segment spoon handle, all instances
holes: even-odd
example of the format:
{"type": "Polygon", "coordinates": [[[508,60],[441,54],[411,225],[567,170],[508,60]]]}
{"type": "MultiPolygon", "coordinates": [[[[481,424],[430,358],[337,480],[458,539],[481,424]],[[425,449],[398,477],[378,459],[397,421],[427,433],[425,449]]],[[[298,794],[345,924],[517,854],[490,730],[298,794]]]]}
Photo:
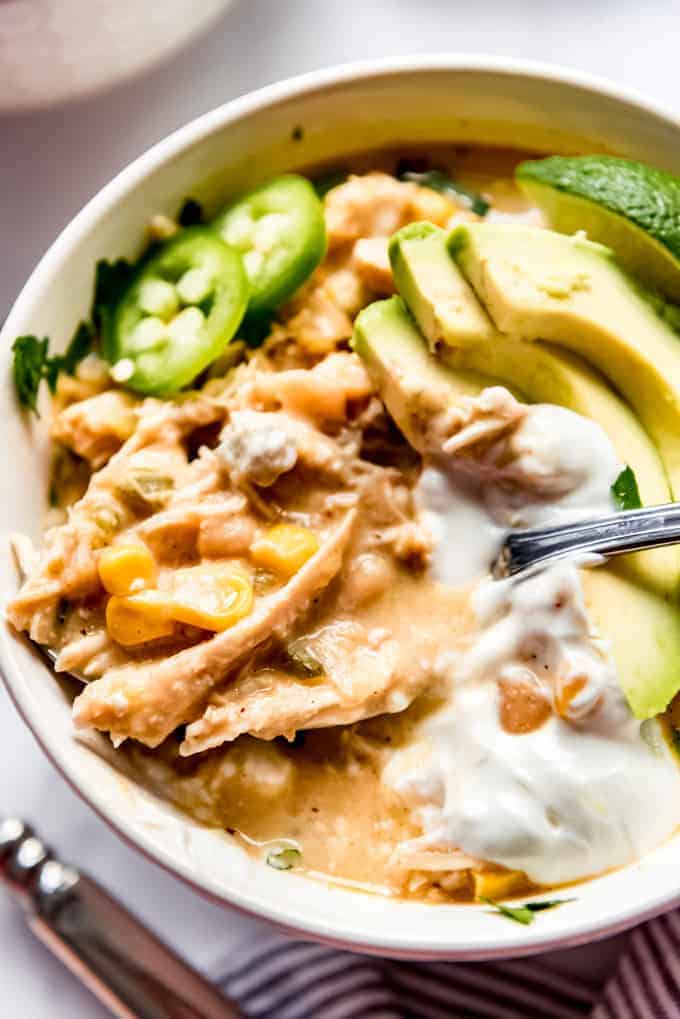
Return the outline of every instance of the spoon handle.
{"type": "Polygon", "coordinates": [[[28,924],[36,935],[118,1019],[242,1019],[242,1013],[207,980],[185,962],[91,878],[59,862],[24,822],[8,818],[0,823],[0,880],[26,911],[28,924]]]}
{"type": "Polygon", "coordinates": [[[513,532],[508,535],[494,566],[493,572],[496,577],[511,576],[532,566],[541,564],[549,560],[577,554],[598,554],[606,557],[668,545],[680,543],[680,503],[671,503],[634,510],[622,511],[595,519],[542,528],[536,528],[513,532]]]}

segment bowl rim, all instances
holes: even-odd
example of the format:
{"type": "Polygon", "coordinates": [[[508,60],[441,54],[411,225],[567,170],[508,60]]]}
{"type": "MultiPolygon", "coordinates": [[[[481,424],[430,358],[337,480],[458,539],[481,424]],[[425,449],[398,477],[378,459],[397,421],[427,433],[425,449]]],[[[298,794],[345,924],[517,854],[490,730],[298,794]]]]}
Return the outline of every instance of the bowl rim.
{"type": "MultiPolygon", "coordinates": [[[[590,73],[540,61],[456,52],[404,56],[351,62],[294,76],[237,97],[186,123],[148,149],[120,171],[91,198],[59,234],[32,271],[16,299],[0,333],[0,346],[9,350],[9,340],[16,331],[15,322],[65,256],[76,246],[91,224],[111,210],[157,168],[231,122],[294,97],[300,98],[354,81],[368,81],[400,74],[448,72],[488,73],[551,83],[578,89],[631,106],[646,115],[656,117],[680,131],[680,118],[669,108],[628,87],[590,73]]],[[[11,660],[5,640],[0,640],[0,675],[15,707],[51,763],[73,789],[123,841],[210,900],[255,918],[264,919],[286,932],[308,936],[336,947],[396,958],[476,960],[528,955],[574,946],[608,937],[680,905],[680,890],[656,894],[644,906],[617,907],[608,920],[565,921],[564,932],[533,936],[527,943],[525,930],[486,939],[484,946],[437,948],[417,937],[341,933],[336,923],[299,917],[292,921],[284,903],[254,906],[249,895],[236,888],[227,891],[198,876],[194,868],[175,859],[106,805],[105,798],[82,788],[76,771],[60,760],[28,698],[22,697],[19,667],[11,660]]]]}

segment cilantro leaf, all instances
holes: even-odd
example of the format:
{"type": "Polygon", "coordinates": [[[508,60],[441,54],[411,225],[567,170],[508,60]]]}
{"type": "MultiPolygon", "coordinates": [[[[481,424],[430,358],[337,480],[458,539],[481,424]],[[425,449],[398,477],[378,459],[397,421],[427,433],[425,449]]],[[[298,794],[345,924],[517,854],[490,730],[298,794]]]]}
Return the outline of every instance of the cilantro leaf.
{"type": "Polygon", "coordinates": [[[338,186],[346,181],[348,177],[347,172],[340,169],[327,172],[312,180],[312,183],[319,198],[323,198],[331,189],[338,186]]]}
{"type": "Polygon", "coordinates": [[[186,227],[200,225],[205,222],[203,208],[201,204],[194,199],[189,197],[184,202],[180,210],[177,218],[179,223],[182,227],[186,227]]]}
{"type": "Polygon", "coordinates": [[[38,416],[37,401],[40,384],[44,378],[51,392],[54,393],[60,370],[72,375],[78,364],[91,349],[94,338],[92,327],[87,323],[81,321],[63,355],[49,356],[49,340],[46,336],[41,340],[32,335],[19,336],[12,345],[13,359],[13,373],[16,390],[20,404],[33,412],[38,416]]]}
{"type": "Polygon", "coordinates": [[[618,510],[628,510],[641,508],[642,504],[636,478],[634,473],[630,466],[626,466],[620,473],[611,487],[611,491],[618,510]]]}
{"type": "Polygon", "coordinates": [[[107,356],[107,350],[110,340],[110,327],[114,310],[116,305],[133,280],[139,265],[132,263],[126,259],[120,258],[113,262],[103,259],[96,263],[94,293],[91,311],[91,320],[95,329],[100,333],[104,355],[107,356]]]}
{"type": "Polygon", "coordinates": [[[298,863],[301,858],[301,853],[299,849],[289,846],[284,846],[279,848],[272,850],[267,854],[266,861],[267,865],[278,870],[287,870],[291,869],[298,863]]]}
{"type": "Polygon", "coordinates": [[[525,925],[533,924],[535,917],[535,913],[550,909],[569,902],[576,901],[572,898],[566,899],[545,900],[527,903],[517,906],[509,906],[491,899],[482,897],[481,901],[489,905],[501,915],[515,922],[525,925]]]}
{"type": "Polygon", "coordinates": [[[237,338],[243,340],[250,348],[255,348],[261,345],[265,340],[269,334],[272,328],[273,316],[265,313],[262,317],[252,318],[247,317],[242,321],[237,334],[237,338]]]}
{"type": "Polygon", "coordinates": [[[90,323],[81,321],[75,331],[64,353],[60,358],[60,369],[68,374],[73,374],[77,366],[87,355],[91,351],[95,337],[94,329],[90,323]]]}
{"type": "Polygon", "coordinates": [[[100,324],[102,311],[110,308],[116,304],[131,282],[137,270],[137,265],[124,258],[120,258],[112,262],[105,259],[100,260],[96,263],[94,293],[91,314],[91,318],[96,327],[100,324]]]}
{"type": "Polygon", "coordinates": [[[533,913],[539,912],[554,908],[563,904],[576,901],[575,897],[565,899],[545,900],[526,903],[525,907],[533,913]]]}
{"type": "Polygon", "coordinates": [[[47,337],[40,340],[34,335],[25,335],[17,338],[12,345],[13,359],[13,377],[20,404],[38,415],[37,406],[37,396],[41,380],[45,377],[46,363],[48,359],[48,351],[49,341],[47,337]]]}
{"type": "Polygon", "coordinates": [[[465,205],[473,212],[484,217],[490,208],[489,203],[477,192],[467,188],[438,170],[429,170],[422,172],[418,172],[411,170],[404,170],[398,176],[403,180],[413,182],[442,194],[462,199],[465,205]]]}

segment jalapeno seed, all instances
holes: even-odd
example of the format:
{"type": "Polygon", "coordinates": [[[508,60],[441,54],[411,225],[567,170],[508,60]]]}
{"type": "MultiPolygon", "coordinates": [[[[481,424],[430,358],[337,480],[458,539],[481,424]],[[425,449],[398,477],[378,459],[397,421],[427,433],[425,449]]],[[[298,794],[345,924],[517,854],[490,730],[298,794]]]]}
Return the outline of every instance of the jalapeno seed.
{"type": "Polygon", "coordinates": [[[155,316],[167,321],[178,311],[179,305],[178,293],[172,284],[162,279],[150,279],[143,282],[140,288],[139,299],[139,304],[142,311],[151,316],[155,316]]]}
{"type": "Polygon", "coordinates": [[[212,291],[212,286],[210,275],[203,269],[196,268],[187,270],[178,281],[175,289],[180,300],[186,305],[197,305],[204,301],[212,291]]]}

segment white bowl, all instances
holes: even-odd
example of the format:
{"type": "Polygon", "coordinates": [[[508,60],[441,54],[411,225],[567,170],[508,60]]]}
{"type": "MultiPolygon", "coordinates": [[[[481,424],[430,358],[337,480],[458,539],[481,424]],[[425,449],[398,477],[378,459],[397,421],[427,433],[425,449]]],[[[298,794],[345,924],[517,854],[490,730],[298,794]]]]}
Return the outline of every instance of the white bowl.
{"type": "MultiPolygon", "coordinates": [[[[487,57],[439,56],[360,64],[308,75],[258,91],[207,114],[158,144],[117,176],[73,220],[42,259],[20,295],[1,334],[0,412],[5,429],[3,469],[0,473],[0,583],[4,592],[16,589],[16,577],[6,538],[15,529],[38,535],[45,502],[46,449],[39,425],[29,424],[18,412],[11,382],[9,347],[16,336],[30,331],[63,345],[80,318],[87,315],[95,263],[99,258],[134,254],[140,247],[144,224],[153,211],[175,212],[187,194],[206,201],[287,169],[376,146],[403,142],[472,140],[511,144],[543,150],[609,150],[646,160],[680,173],[680,122],[640,97],[577,73],[487,57]]],[[[524,954],[577,944],[616,932],[680,903],[680,835],[636,864],[568,890],[577,901],[540,915],[532,926],[521,927],[475,906],[429,905],[370,896],[271,869],[249,858],[223,834],[202,828],[122,775],[103,736],[91,748],[73,739],[69,700],[41,659],[6,627],[0,627],[0,660],[7,686],[20,712],[55,765],[88,802],[121,835],[159,863],[212,898],[316,938],[360,950],[413,958],[477,959],[524,954]]]]}

